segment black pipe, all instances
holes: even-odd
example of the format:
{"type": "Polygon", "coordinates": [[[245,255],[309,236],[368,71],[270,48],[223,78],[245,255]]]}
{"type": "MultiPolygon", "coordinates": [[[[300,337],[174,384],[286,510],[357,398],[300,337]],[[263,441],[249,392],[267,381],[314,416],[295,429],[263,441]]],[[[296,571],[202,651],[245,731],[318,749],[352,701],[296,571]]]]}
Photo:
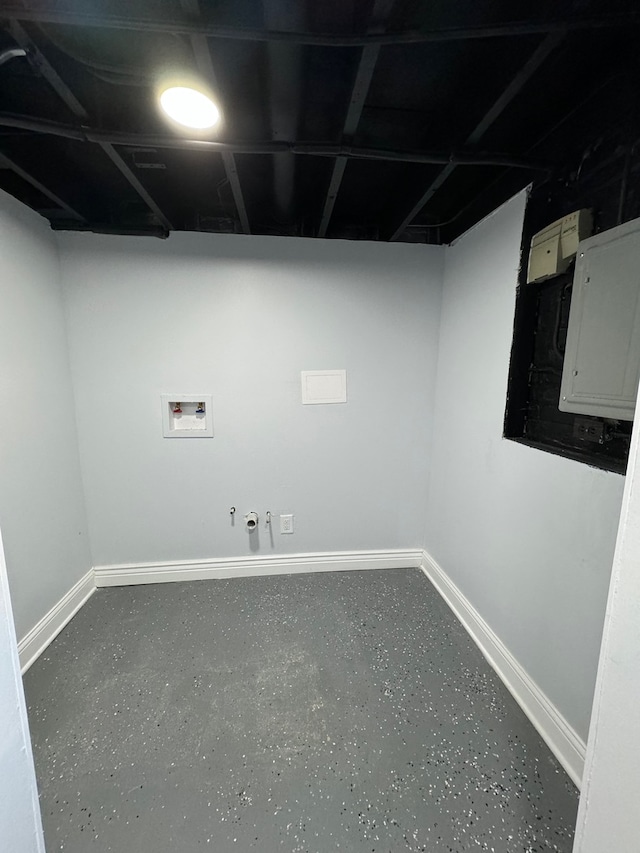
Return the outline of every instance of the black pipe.
{"type": "Polygon", "coordinates": [[[558,31],[626,27],[639,23],[640,17],[637,13],[613,16],[531,22],[516,21],[473,27],[454,27],[430,30],[348,35],[337,33],[320,33],[238,28],[180,19],[139,18],[61,10],[54,7],[48,8],[26,9],[15,3],[5,3],[0,9],[0,19],[52,24],[182,34],[186,35],[199,34],[214,38],[259,42],[281,42],[339,48],[364,47],[370,45],[394,45],[546,34],[558,31]]]}
{"type": "Polygon", "coordinates": [[[0,65],[2,65],[13,58],[22,57],[26,56],[26,51],[19,47],[11,47],[0,51],[0,65]]]}
{"type": "Polygon", "coordinates": [[[515,158],[509,155],[475,151],[463,152],[393,151],[385,149],[352,147],[319,142],[299,142],[277,141],[255,142],[222,142],[210,140],[148,134],[137,134],[97,130],[86,127],[78,127],[42,119],[14,114],[0,113],[0,126],[8,127],[80,141],[111,145],[203,151],[218,153],[251,154],[270,154],[287,153],[311,156],[336,157],[424,164],[449,164],[476,166],[499,166],[546,172],[550,171],[548,164],[515,158]]]}

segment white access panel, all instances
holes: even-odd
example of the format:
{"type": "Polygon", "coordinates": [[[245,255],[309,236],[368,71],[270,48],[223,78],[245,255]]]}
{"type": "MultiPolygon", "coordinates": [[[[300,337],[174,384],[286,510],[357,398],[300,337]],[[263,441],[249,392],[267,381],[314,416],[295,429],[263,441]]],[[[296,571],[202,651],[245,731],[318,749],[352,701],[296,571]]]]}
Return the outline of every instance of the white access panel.
{"type": "Polygon", "coordinates": [[[640,370],[640,218],[582,241],[579,246],[574,281],[559,405],[559,410],[623,420],[633,420],[640,370]]]}
{"type": "Polygon", "coordinates": [[[346,377],[346,369],[338,370],[323,370],[301,371],[302,404],[334,404],[347,402],[346,377]]]}

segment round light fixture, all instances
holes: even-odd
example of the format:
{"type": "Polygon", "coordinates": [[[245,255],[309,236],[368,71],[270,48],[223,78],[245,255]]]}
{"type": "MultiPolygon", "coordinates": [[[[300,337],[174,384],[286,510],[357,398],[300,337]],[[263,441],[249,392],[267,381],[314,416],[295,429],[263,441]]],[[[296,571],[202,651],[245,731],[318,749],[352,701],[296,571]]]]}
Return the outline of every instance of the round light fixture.
{"type": "Polygon", "coordinates": [[[173,86],[162,91],[159,98],[161,107],[168,116],[179,124],[196,129],[205,129],[213,127],[220,120],[220,113],[218,108],[209,97],[202,92],[195,89],[181,86],[173,86]]]}

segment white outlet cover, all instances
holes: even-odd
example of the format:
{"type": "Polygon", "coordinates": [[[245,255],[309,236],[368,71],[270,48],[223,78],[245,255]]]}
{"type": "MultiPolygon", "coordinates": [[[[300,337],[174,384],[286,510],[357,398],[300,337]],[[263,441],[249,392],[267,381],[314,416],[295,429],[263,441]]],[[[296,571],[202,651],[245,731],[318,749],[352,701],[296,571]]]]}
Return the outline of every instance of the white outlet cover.
{"type": "Polygon", "coordinates": [[[346,377],[346,369],[326,370],[301,371],[302,397],[302,403],[306,405],[311,404],[334,404],[347,402],[346,377]]]}
{"type": "Polygon", "coordinates": [[[294,530],[294,519],[293,514],[280,514],[280,534],[293,534],[294,530]]]}

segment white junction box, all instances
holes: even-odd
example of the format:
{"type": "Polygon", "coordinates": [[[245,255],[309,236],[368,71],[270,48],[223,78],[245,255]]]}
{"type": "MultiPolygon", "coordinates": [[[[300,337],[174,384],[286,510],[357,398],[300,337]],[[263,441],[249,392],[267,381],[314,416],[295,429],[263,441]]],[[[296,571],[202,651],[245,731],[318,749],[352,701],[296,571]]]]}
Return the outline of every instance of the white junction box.
{"type": "Polygon", "coordinates": [[[168,438],[204,438],[213,437],[212,396],[204,394],[194,395],[176,393],[176,394],[161,394],[163,437],[168,438]]]}
{"type": "Polygon", "coordinates": [[[302,399],[302,404],[334,404],[347,402],[346,379],[346,369],[338,370],[323,370],[301,371],[302,399]]]}
{"type": "Polygon", "coordinates": [[[593,226],[592,212],[587,209],[580,209],[552,223],[534,235],[531,242],[527,279],[528,283],[544,280],[548,278],[566,271],[577,252],[579,242],[591,235],[593,226]]]}

